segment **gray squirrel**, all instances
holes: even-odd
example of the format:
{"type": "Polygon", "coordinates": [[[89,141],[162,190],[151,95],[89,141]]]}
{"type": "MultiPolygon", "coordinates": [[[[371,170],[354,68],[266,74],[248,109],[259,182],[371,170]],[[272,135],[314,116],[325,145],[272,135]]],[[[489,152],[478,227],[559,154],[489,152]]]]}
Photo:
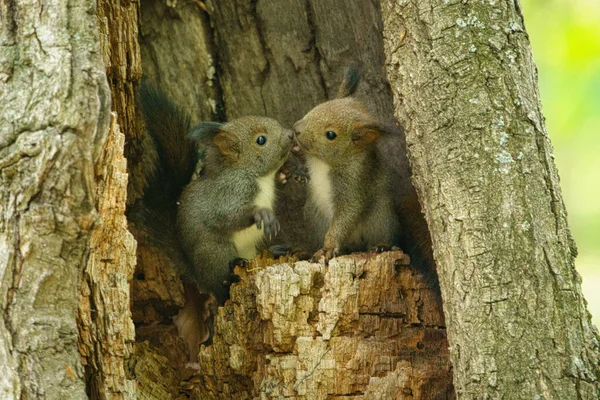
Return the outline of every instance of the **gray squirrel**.
{"type": "Polygon", "coordinates": [[[186,186],[180,198],[177,222],[184,249],[192,261],[193,267],[191,274],[197,281],[209,286],[220,304],[226,300],[231,273],[231,263],[243,259],[253,259],[257,253],[257,246],[264,237],[271,239],[279,232],[279,224],[274,212],[276,171],[284,164],[293,142],[293,132],[283,128],[277,121],[264,117],[243,117],[225,124],[202,123],[191,129],[189,137],[197,140],[206,146],[203,171],[199,177],[186,186]]]}
{"type": "Polygon", "coordinates": [[[326,262],[338,254],[375,248],[380,251],[396,245],[410,254],[412,264],[420,270],[434,287],[438,286],[429,232],[415,190],[410,181],[410,168],[407,160],[404,133],[400,126],[381,123],[372,115],[361,101],[353,97],[360,81],[360,74],[355,68],[348,68],[335,99],[317,105],[292,127],[305,154],[309,177],[309,194],[305,209],[305,217],[311,219],[314,230],[314,241],[309,246],[311,251],[318,250],[312,258],[316,260],[323,256],[326,262]]]}
{"type": "Polygon", "coordinates": [[[142,199],[136,202],[127,213],[130,220],[140,224],[151,242],[165,252],[185,279],[186,293],[186,305],[181,313],[184,326],[177,325],[181,335],[188,344],[193,361],[197,352],[197,345],[207,337],[198,338],[199,326],[206,317],[206,305],[196,300],[199,293],[210,293],[217,300],[210,305],[212,313],[228,299],[230,283],[236,278],[232,271],[234,264],[244,264],[244,259],[253,258],[261,241],[275,236],[280,228],[274,212],[275,192],[275,174],[284,162],[292,146],[293,132],[284,128],[275,120],[264,117],[243,117],[226,123],[202,122],[192,128],[189,116],[163,93],[144,80],[139,91],[139,107],[143,114],[146,130],[143,139],[142,174],[133,178],[147,180],[142,199]],[[203,168],[197,174],[196,167],[200,160],[203,168]],[[190,286],[195,293],[188,293],[190,286]]]}

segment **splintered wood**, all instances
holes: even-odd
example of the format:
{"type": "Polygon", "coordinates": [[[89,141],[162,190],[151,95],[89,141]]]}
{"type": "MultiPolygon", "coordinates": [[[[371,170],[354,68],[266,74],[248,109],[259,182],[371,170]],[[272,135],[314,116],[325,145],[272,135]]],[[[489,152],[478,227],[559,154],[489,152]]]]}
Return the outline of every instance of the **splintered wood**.
{"type": "Polygon", "coordinates": [[[127,180],[126,161],[123,156],[124,136],[116,122],[116,115],[112,113],[111,126],[102,155],[96,165],[96,206],[101,218],[92,230],[89,245],[89,258],[83,272],[78,318],[79,336],[79,349],[89,382],[88,387],[91,398],[128,399],[135,398],[135,384],[126,372],[126,363],[132,354],[135,331],[131,318],[129,282],[134,271],[136,242],[127,228],[127,222],[124,213],[125,209],[127,180]]]}
{"type": "Polygon", "coordinates": [[[220,309],[215,322],[215,336],[212,346],[202,346],[199,356],[200,380],[197,398],[233,398],[238,399],[263,398],[325,399],[348,398],[361,399],[454,398],[450,363],[440,297],[421,278],[409,264],[408,257],[401,252],[394,251],[380,254],[365,253],[342,256],[330,261],[328,268],[321,263],[298,262],[268,265],[268,259],[255,259],[248,270],[238,270],[243,280],[231,288],[231,301],[220,309]]]}

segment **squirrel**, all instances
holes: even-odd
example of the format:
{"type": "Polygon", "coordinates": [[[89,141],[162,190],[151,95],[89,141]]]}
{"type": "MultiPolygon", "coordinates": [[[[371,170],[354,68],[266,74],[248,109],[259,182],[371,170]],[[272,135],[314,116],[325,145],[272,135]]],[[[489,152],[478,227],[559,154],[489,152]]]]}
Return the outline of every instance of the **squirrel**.
{"type": "Polygon", "coordinates": [[[188,273],[203,285],[208,285],[220,305],[227,299],[231,275],[231,262],[254,258],[257,253],[257,246],[264,238],[271,239],[279,232],[279,224],[274,212],[276,173],[286,160],[293,143],[293,133],[271,118],[253,116],[240,118],[225,124],[213,123],[202,123],[192,128],[188,136],[206,146],[203,171],[199,177],[186,186],[180,198],[177,222],[184,249],[192,261],[193,269],[188,273]]]}
{"type": "Polygon", "coordinates": [[[324,256],[325,262],[339,254],[354,251],[362,251],[374,248],[380,251],[396,245],[408,252],[414,266],[423,272],[426,278],[434,287],[438,285],[429,232],[415,190],[410,181],[411,174],[407,159],[403,127],[379,122],[368,110],[364,103],[353,97],[360,82],[360,73],[355,68],[348,68],[335,98],[316,106],[292,126],[301,148],[305,152],[309,176],[309,198],[305,207],[305,216],[313,221],[316,241],[311,244],[312,251],[319,249],[313,256],[315,260],[324,256]]]}
{"type": "MultiPolygon", "coordinates": [[[[216,300],[210,304],[211,314],[228,299],[230,285],[235,278],[233,266],[242,265],[257,254],[257,246],[263,239],[274,237],[279,232],[279,223],[274,213],[276,172],[285,161],[293,143],[293,132],[282,127],[277,121],[265,117],[247,116],[226,123],[202,122],[192,127],[190,117],[161,91],[143,79],[139,92],[139,108],[143,115],[146,128],[143,140],[144,149],[149,156],[142,157],[143,173],[147,181],[143,196],[127,213],[134,222],[142,224],[151,242],[163,250],[183,276],[186,290],[186,304],[180,314],[180,324],[175,322],[190,351],[190,357],[194,362],[198,344],[210,338],[210,333],[199,327],[206,318],[206,304],[192,298],[200,293],[213,295],[216,300]],[[206,335],[198,340],[198,331],[206,335]],[[203,167],[197,172],[198,165],[203,167]]],[[[209,332],[212,327],[208,318],[209,332]]]]}

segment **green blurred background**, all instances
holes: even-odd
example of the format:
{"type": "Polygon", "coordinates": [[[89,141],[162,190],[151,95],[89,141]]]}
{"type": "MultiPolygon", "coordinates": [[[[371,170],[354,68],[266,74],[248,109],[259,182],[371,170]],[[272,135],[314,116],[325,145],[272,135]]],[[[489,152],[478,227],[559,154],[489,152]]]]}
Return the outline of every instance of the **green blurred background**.
{"type": "Polygon", "coordinates": [[[547,123],[547,129],[553,143],[564,198],[569,216],[569,222],[579,250],[576,266],[583,278],[583,290],[595,324],[600,327],[600,82],[600,0],[521,0],[527,30],[529,34],[534,56],[539,72],[539,83],[544,113],[547,123]]]}

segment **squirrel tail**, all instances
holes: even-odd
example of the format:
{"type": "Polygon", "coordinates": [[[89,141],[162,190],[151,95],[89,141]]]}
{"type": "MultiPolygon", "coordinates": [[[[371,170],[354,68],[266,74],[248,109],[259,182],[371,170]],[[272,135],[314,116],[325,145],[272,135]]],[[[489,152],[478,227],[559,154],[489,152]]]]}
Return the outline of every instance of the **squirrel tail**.
{"type": "Polygon", "coordinates": [[[159,195],[174,203],[176,202],[183,189],[189,182],[196,166],[198,159],[198,152],[195,143],[186,137],[190,129],[190,116],[172,102],[166,94],[144,80],[139,91],[140,107],[144,117],[147,133],[153,140],[158,156],[158,167],[146,193],[146,198],[159,195]]]}
{"type": "Polygon", "coordinates": [[[160,249],[171,262],[178,272],[184,276],[185,305],[175,320],[180,334],[188,348],[190,360],[195,362],[199,344],[207,339],[208,334],[206,322],[209,296],[199,294],[197,283],[191,279],[193,267],[182,247],[177,227],[177,211],[179,197],[191,179],[198,161],[197,141],[187,139],[191,123],[190,116],[170,100],[166,94],[144,79],[138,93],[138,108],[143,115],[145,123],[144,135],[141,139],[143,153],[141,158],[142,170],[147,182],[142,198],[135,203],[128,214],[131,221],[138,226],[148,243],[160,249]]]}
{"type": "Polygon", "coordinates": [[[144,116],[145,128],[143,140],[144,154],[156,154],[151,157],[142,157],[142,162],[148,182],[141,200],[134,205],[130,216],[134,221],[143,225],[143,230],[152,244],[160,248],[171,260],[179,271],[185,275],[190,269],[190,264],[181,246],[176,225],[177,203],[182,191],[190,181],[198,160],[198,152],[195,142],[186,138],[191,124],[189,115],[171,101],[166,94],[144,79],[138,93],[139,102],[138,107],[144,116]]]}

